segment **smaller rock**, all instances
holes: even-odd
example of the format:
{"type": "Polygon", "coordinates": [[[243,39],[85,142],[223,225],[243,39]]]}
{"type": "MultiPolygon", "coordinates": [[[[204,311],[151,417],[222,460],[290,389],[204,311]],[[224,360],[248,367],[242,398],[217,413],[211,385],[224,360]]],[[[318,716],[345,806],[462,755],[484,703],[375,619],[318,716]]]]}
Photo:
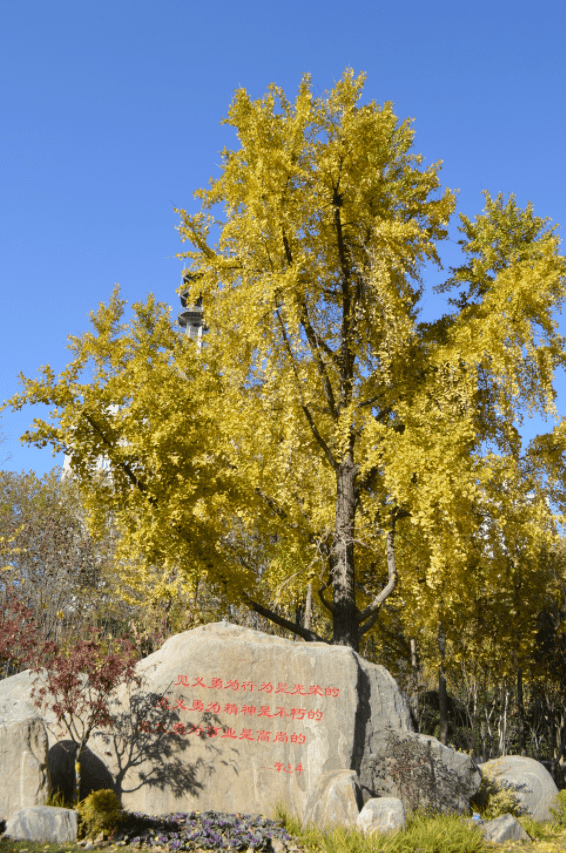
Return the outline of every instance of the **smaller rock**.
{"type": "Polygon", "coordinates": [[[10,816],[6,823],[6,837],[16,840],[26,840],[42,842],[59,843],[63,844],[76,841],[78,828],[78,816],[76,811],[62,808],[46,806],[36,806],[22,809],[10,816]]]}
{"type": "Polygon", "coordinates": [[[357,826],[368,836],[375,833],[386,834],[405,830],[405,810],[401,799],[393,797],[383,797],[369,799],[360,812],[357,819],[357,826]]]}
{"type": "Polygon", "coordinates": [[[501,843],[511,841],[531,841],[530,837],[514,816],[509,813],[489,821],[483,821],[481,824],[481,830],[486,840],[495,843],[501,843]]]}
{"type": "Polygon", "coordinates": [[[362,803],[362,794],[357,773],[352,770],[345,769],[328,771],[319,775],[308,797],[302,824],[303,828],[311,824],[322,830],[327,830],[339,826],[355,827],[362,803]]]}

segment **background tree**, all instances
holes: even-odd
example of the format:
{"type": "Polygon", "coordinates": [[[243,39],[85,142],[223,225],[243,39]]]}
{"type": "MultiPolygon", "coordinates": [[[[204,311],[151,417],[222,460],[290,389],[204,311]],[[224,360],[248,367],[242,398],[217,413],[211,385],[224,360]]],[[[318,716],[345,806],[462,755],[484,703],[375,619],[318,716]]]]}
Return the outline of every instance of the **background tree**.
{"type": "MultiPolygon", "coordinates": [[[[105,635],[123,633],[133,623],[146,653],[152,650],[151,635],[160,628],[167,628],[167,616],[161,601],[153,603],[154,616],[148,620],[148,613],[116,596],[114,592],[115,554],[119,533],[109,518],[102,537],[96,542],[89,533],[76,484],[71,478],[60,479],[61,470],[56,468],[39,480],[33,472],[17,474],[0,470],[0,534],[4,541],[4,566],[0,575],[0,606],[5,616],[10,609],[9,603],[12,599],[22,611],[29,609],[38,628],[42,641],[55,640],[65,647],[84,626],[101,627],[105,635]]],[[[4,678],[21,669],[23,664],[13,657],[4,661],[4,678]]]]}

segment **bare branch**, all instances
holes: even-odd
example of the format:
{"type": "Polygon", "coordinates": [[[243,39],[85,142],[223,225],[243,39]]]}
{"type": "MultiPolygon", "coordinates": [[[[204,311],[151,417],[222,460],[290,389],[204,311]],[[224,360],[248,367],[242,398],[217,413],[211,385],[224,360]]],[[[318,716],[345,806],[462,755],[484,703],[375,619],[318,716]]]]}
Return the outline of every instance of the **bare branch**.
{"type": "Polygon", "coordinates": [[[301,323],[304,329],[313,356],[316,362],[318,371],[321,378],[326,397],[330,408],[330,412],[335,422],[338,418],[332,386],[327,371],[326,367],[320,353],[320,347],[329,355],[333,363],[337,366],[337,359],[335,354],[325,342],[320,339],[311,324],[308,313],[308,309],[305,298],[303,301],[303,315],[301,319],[301,323]]]}
{"type": "Polygon", "coordinates": [[[315,556],[309,565],[305,567],[294,573],[280,584],[280,586],[276,590],[275,599],[278,599],[284,587],[292,580],[299,575],[304,573],[310,570],[318,558],[318,555],[315,556]]]}
{"type": "MultiPolygon", "coordinates": [[[[134,486],[136,486],[142,494],[146,495],[148,500],[151,504],[155,504],[157,502],[155,497],[147,496],[148,488],[146,484],[142,483],[139,479],[133,472],[127,462],[119,462],[113,462],[124,471],[134,486]]],[[[110,440],[106,437],[101,429],[84,410],[82,414],[94,430],[99,434],[103,441],[110,449],[114,449],[114,446],[110,440]]]]}
{"type": "Polygon", "coordinates": [[[314,436],[322,448],[331,466],[336,472],[338,465],[326,443],[317,429],[311,414],[304,402],[301,386],[292,352],[284,325],[278,309],[277,308],[276,312],[281,328],[284,341],[295,377],[297,387],[301,401],[301,405],[314,436]]]}
{"type": "Polygon", "coordinates": [[[246,606],[283,628],[291,631],[307,641],[329,643],[313,631],[302,627],[280,616],[269,609],[252,600],[244,593],[243,596],[246,606]]]}
{"type": "Polygon", "coordinates": [[[328,582],[322,586],[318,589],[318,594],[321,601],[325,608],[326,608],[334,615],[334,609],[333,605],[329,604],[323,596],[323,591],[329,586],[329,582],[328,582]]]}
{"type": "Polygon", "coordinates": [[[360,639],[375,623],[378,617],[379,611],[383,603],[393,592],[397,584],[398,577],[396,566],[394,545],[395,527],[397,516],[393,513],[391,530],[388,531],[386,542],[387,561],[388,573],[388,582],[373,602],[357,614],[356,619],[360,626],[358,634],[360,639]],[[360,624],[366,620],[368,620],[364,626],[360,624]]]}
{"type": "Polygon", "coordinates": [[[292,266],[293,262],[292,254],[289,242],[285,232],[284,228],[282,228],[282,236],[286,259],[289,266],[292,266]]]}
{"type": "Polygon", "coordinates": [[[332,468],[336,471],[338,470],[338,465],[326,443],[320,434],[315,424],[311,414],[306,405],[303,404],[302,407],[308,422],[314,435],[324,452],[332,468]]]}

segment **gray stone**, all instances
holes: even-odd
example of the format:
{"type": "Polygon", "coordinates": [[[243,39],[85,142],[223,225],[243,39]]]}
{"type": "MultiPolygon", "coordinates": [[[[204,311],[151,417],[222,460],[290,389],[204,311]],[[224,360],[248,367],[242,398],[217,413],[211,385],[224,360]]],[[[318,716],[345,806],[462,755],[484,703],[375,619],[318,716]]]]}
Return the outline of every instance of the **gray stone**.
{"type": "Polygon", "coordinates": [[[371,750],[365,753],[361,763],[360,775],[364,785],[374,792],[375,797],[399,797],[407,811],[428,808],[441,812],[468,812],[470,800],[478,790],[481,780],[481,774],[477,765],[466,755],[443,745],[433,737],[384,726],[375,732],[371,744],[371,750]]]}
{"type": "Polygon", "coordinates": [[[15,698],[0,698],[0,766],[3,771],[0,775],[0,817],[7,818],[17,811],[27,807],[44,805],[49,795],[48,745],[47,732],[40,713],[33,705],[15,698]]]}
{"type": "Polygon", "coordinates": [[[558,789],[550,774],[542,764],[534,759],[522,756],[505,756],[480,765],[481,771],[503,785],[513,790],[522,807],[530,817],[538,821],[552,821],[553,817],[549,809],[553,806],[558,789]]]}
{"type": "MultiPolygon", "coordinates": [[[[367,662],[349,648],[319,643],[297,643],[225,622],[205,625],[172,637],[156,652],[136,664],[136,672],[143,680],[142,687],[118,688],[109,707],[116,726],[93,731],[87,746],[99,761],[97,786],[114,789],[126,810],[155,814],[211,809],[222,811],[269,814],[274,803],[281,801],[302,822],[309,796],[322,773],[347,770],[357,772],[364,802],[376,796],[398,796],[408,808],[424,803],[465,810],[480,784],[480,774],[472,760],[412,731],[408,709],[392,676],[383,667],[367,662]],[[99,782],[106,769],[115,784],[99,782]]],[[[16,689],[20,697],[29,692],[32,680],[28,671],[0,682],[0,696],[16,689]]],[[[51,747],[67,736],[48,710],[45,715],[51,747]]],[[[72,772],[69,761],[62,755],[57,766],[63,776],[72,772]]]]}
{"type": "Polygon", "coordinates": [[[41,842],[50,842],[63,844],[76,841],[78,828],[78,815],[74,810],[45,806],[37,806],[20,810],[9,817],[6,824],[5,836],[13,840],[25,840],[41,842]]]}
{"type": "Polygon", "coordinates": [[[530,837],[514,816],[509,813],[489,821],[483,821],[480,827],[485,839],[490,842],[499,843],[514,841],[531,841],[530,837]]]}
{"type": "Polygon", "coordinates": [[[357,827],[363,831],[366,837],[375,833],[382,834],[388,834],[405,830],[405,810],[402,802],[399,798],[391,797],[373,798],[367,801],[357,817],[357,827]]]}
{"type": "Polygon", "coordinates": [[[355,771],[346,770],[333,770],[320,775],[310,792],[307,800],[303,822],[303,827],[311,825],[327,831],[340,826],[355,827],[362,803],[362,796],[358,777],[355,771]]]}

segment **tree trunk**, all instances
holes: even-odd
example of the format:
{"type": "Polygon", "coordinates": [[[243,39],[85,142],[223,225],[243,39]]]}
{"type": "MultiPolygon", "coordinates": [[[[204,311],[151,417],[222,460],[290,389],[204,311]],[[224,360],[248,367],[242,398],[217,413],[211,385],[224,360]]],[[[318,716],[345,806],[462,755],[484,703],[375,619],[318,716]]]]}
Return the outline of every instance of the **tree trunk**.
{"type": "Polygon", "coordinates": [[[81,772],[81,767],[80,758],[85,744],[83,739],[77,748],[75,760],[75,777],[74,800],[75,805],[80,802],[80,794],[81,772]]]}
{"type": "Polygon", "coordinates": [[[446,681],[444,663],[446,644],[446,639],[442,623],[439,623],[438,634],[438,644],[441,660],[441,664],[439,668],[439,700],[440,722],[439,740],[445,746],[447,742],[448,727],[447,712],[447,698],[446,681]]]}
{"type": "MultiPolygon", "coordinates": [[[[302,604],[298,604],[296,608],[295,619],[295,625],[299,627],[303,626],[304,613],[302,604]]],[[[300,640],[305,641],[298,634],[294,634],[293,641],[298,641],[300,640]]]]}
{"type": "Polygon", "coordinates": [[[336,527],[331,557],[331,563],[333,594],[333,644],[347,646],[359,652],[359,640],[355,591],[354,536],[356,498],[355,489],[355,479],[358,471],[350,455],[339,467],[337,473],[336,527]]]}
{"type": "Polygon", "coordinates": [[[312,607],[312,582],[308,584],[306,597],[304,619],[304,627],[309,630],[311,629],[312,607]]]}
{"type": "Polygon", "coordinates": [[[418,695],[418,684],[419,666],[416,639],[411,637],[410,642],[411,661],[412,683],[412,689],[411,704],[415,721],[416,721],[418,731],[420,728],[420,722],[418,712],[418,706],[419,702],[418,695]]]}
{"type": "Polygon", "coordinates": [[[517,706],[518,728],[518,748],[520,756],[527,756],[525,733],[525,717],[524,708],[523,689],[522,672],[521,668],[518,668],[517,673],[517,706]]]}
{"type": "Polygon", "coordinates": [[[547,730],[547,739],[551,761],[553,761],[556,753],[556,740],[555,717],[555,712],[554,703],[547,701],[548,712],[546,716],[547,730]]]}
{"type": "Polygon", "coordinates": [[[498,756],[506,756],[507,730],[507,718],[508,696],[506,678],[504,677],[501,682],[500,687],[500,701],[498,735],[499,733],[498,756]]]}

